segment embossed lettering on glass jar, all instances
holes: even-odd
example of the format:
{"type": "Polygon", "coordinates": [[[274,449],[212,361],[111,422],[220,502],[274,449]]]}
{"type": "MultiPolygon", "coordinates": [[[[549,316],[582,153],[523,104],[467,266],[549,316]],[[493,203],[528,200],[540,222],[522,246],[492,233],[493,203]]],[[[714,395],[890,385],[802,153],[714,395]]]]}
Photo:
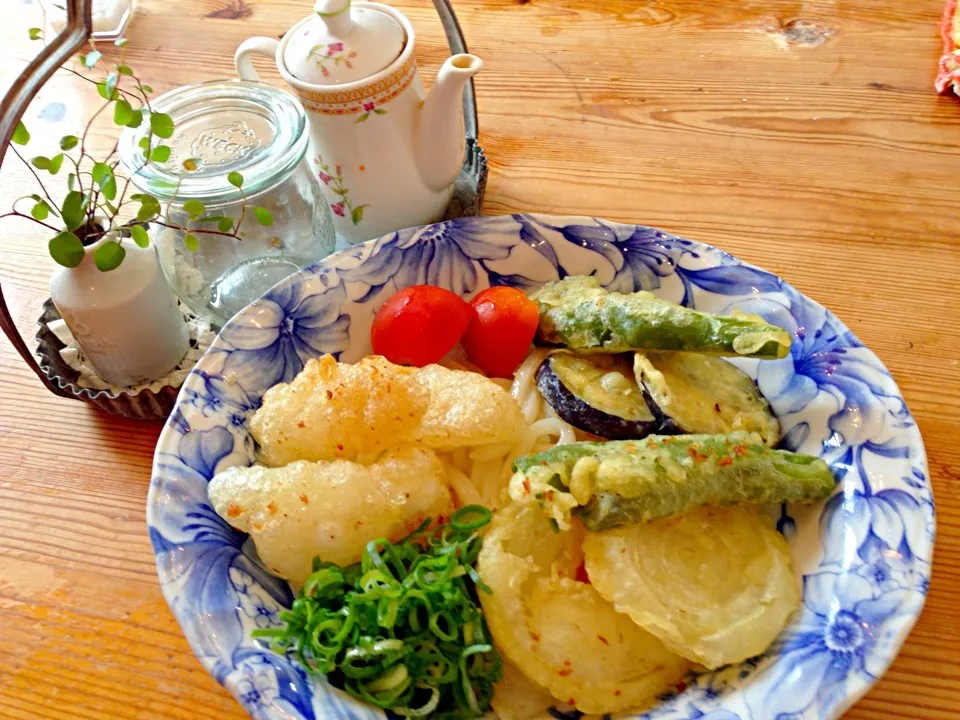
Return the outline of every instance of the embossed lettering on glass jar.
{"type": "Polygon", "coordinates": [[[150,127],[146,121],[136,130],[125,131],[120,144],[121,160],[136,186],[170,205],[170,220],[192,228],[199,244],[195,253],[188,248],[181,231],[153,224],[152,231],[167,278],[183,302],[193,311],[219,325],[286,276],[332,253],[336,241],[330,209],[320,190],[319,181],[304,160],[307,148],[306,115],[298,99],[272,86],[258,82],[216,81],[181,87],[152,100],[153,111],[170,114],[176,127],[173,136],[163,142],[172,148],[168,162],[145,164],[139,143],[150,127]],[[241,239],[199,230],[216,231],[219,217],[231,218],[241,239]],[[191,199],[204,204],[205,216],[192,220],[183,207],[191,199]],[[272,218],[272,225],[264,226],[255,219],[253,207],[264,208],[272,218]],[[242,188],[235,187],[227,177],[235,171],[243,176],[242,188]]]}

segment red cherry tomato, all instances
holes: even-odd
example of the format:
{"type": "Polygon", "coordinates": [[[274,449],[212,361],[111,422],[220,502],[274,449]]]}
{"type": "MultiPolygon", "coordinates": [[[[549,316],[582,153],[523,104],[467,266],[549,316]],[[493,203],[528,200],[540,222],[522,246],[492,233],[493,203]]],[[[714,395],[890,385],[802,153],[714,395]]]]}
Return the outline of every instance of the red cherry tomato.
{"type": "Polygon", "coordinates": [[[406,288],[391,296],[377,312],[371,330],[371,339],[374,353],[385,357],[393,363],[421,367],[439,361],[457,344],[471,320],[473,312],[469,304],[450,291],[435,286],[419,285],[406,288]]]}
{"type": "Polygon", "coordinates": [[[538,325],[539,311],[537,303],[531,300],[522,292],[514,288],[500,286],[488,288],[477,295],[471,303],[475,314],[462,339],[462,344],[470,360],[491,377],[510,377],[528,353],[538,325]]]}

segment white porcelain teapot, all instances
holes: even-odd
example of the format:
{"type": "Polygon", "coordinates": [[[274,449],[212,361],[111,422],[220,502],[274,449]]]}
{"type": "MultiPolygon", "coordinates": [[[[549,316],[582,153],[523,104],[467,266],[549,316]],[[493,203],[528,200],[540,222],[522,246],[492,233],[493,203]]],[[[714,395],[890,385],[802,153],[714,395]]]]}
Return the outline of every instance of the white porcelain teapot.
{"type": "Polygon", "coordinates": [[[481,59],[471,54],[459,54],[446,59],[429,94],[424,93],[415,61],[415,34],[407,17],[384,4],[346,0],[318,0],[314,15],[303,19],[284,35],[282,41],[264,37],[249,38],[237,50],[234,61],[241,79],[259,80],[250,58],[254,53],[274,57],[280,73],[298,95],[310,118],[311,147],[308,155],[329,199],[338,233],[351,243],[367,240],[401,228],[435,222],[441,218],[449,202],[452,184],[463,165],[465,149],[463,110],[463,87],[482,67],[481,59]]]}

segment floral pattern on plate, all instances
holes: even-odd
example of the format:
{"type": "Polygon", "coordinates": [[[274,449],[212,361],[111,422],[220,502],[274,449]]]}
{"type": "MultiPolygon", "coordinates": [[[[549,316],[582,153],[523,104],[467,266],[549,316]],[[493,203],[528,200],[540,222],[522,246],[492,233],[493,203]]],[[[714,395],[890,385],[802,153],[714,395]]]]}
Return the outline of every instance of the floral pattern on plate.
{"type": "MultiPolygon", "coordinates": [[[[890,372],[834,315],[775,276],[709,246],[651,228],[580,218],[519,215],[490,218],[469,218],[403,231],[343,251],[285,280],[232,319],[188,379],[158,444],[148,503],[148,522],[163,592],[200,661],[257,719],[310,720],[329,717],[378,718],[384,714],[305,674],[290,657],[280,656],[249,638],[251,629],[277,624],[279,611],[292,601],[291,589],[264,569],[248,542],[215,514],[206,498],[206,484],[217,470],[254,461],[254,446],[245,423],[269,386],[292,378],[308,359],[326,351],[350,362],[369,352],[369,332],[375,310],[393,291],[419,282],[440,285],[468,298],[490,285],[509,285],[527,290],[569,274],[595,275],[606,287],[624,292],[642,289],[698,309],[724,313],[736,309],[756,313],[791,330],[795,339],[790,356],[779,361],[734,360],[757,381],[782,421],[785,447],[819,455],[832,464],[839,490],[822,508],[781,508],[777,525],[791,542],[804,605],[765,656],[735,666],[688,677],[682,691],[671,692],[647,713],[622,715],[640,720],[833,720],[859,698],[891,662],[921,610],[929,581],[935,526],[934,504],[920,435],[890,372]]],[[[577,718],[581,715],[553,709],[543,717],[577,718]]]]}

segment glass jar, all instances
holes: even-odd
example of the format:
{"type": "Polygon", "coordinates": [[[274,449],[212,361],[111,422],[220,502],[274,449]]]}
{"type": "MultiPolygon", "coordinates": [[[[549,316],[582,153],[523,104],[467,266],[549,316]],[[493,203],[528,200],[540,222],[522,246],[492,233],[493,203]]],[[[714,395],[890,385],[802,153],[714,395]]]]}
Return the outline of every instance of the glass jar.
{"type": "Polygon", "coordinates": [[[308,141],[307,118],[299,101],[284,91],[264,83],[229,80],[180,87],[151,101],[152,110],[170,115],[174,123],[174,135],[162,142],[172,148],[167,162],[144,164],[140,141],[148,134],[149,122],[145,120],[138,129],[124,131],[120,144],[121,162],[137,188],[158,198],[165,211],[150,227],[166,276],[177,294],[192,311],[219,326],[282,279],[332,253],[336,240],[330,209],[305,159],[308,141]],[[199,201],[205,208],[203,216],[192,219],[183,206],[189,201],[199,201]],[[239,239],[219,232],[219,218],[230,218],[239,239]],[[264,208],[272,218],[272,225],[264,226],[255,218],[254,208],[264,208]],[[188,227],[197,241],[195,251],[187,247],[185,231],[160,224],[188,227]],[[240,173],[244,179],[240,189],[229,181],[229,173],[240,173]]]}

